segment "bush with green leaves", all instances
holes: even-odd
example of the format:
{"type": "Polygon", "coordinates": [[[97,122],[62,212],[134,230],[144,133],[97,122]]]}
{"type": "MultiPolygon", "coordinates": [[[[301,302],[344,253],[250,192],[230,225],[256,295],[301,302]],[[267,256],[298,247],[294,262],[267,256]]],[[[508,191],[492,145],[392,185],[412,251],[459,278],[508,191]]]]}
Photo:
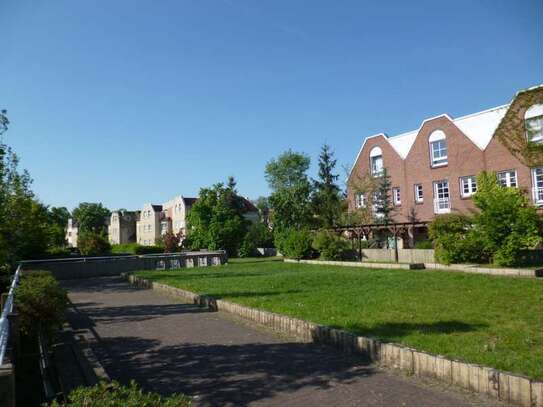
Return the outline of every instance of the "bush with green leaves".
{"type": "Polygon", "coordinates": [[[320,230],[315,236],[313,240],[312,247],[320,253],[320,257],[325,260],[342,260],[344,253],[348,248],[348,244],[344,239],[332,232],[325,230],[320,230]]]}
{"type": "Polygon", "coordinates": [[[79,232],[78,239],[78,248],[80,252],[83,256],[88,256],[105,255],[111,253],[111,246],[107,234],[103,231],[83,230],[79,232]]]}
{"type": "Polygon", "coordinates": [[[66,402],[60,402],[55,401],[50,404],[50,407],[187,407],[191,405],[191,401],[188,396],[175,394],[168,396],[162,396],[158,394],[150,392],[144,392],[133,380],[128,386],[124,386],[115,381],[109,383],[101,382],[93,386],[76,388],[69,394],[66,402]]]}
{"type": "Polygon", "coordinates": [[[56,279],[47,271],[31,271],[24,274],[21,278],[20,283],[15,292],[15,304],[19,318],[18,320],[21,331],[26,334],[31,334],[42,331],[50,334],[54,332],[55,327],[61,324],[64,319],[64,315],[67,305],[68,299],[66,290],[62,288],[56,279]]]}
{"type": "Polygon", "coordinates": [[[275,244],[280,253],[284,255],[285,257],[298,260],[304,258],[309,258],[312,254],[312,247],[313,239],[311,233],[306,229],[286,229],[276,232],[275,239],[275,244]]]}

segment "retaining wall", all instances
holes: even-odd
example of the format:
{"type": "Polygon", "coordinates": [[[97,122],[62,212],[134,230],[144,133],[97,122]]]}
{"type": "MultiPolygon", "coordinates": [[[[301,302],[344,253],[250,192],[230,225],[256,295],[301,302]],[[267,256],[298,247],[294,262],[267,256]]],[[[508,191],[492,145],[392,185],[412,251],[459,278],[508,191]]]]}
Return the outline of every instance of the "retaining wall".
{"type": "Polygon", "coordinates": [[[200,267],[225,264],[228,260],[225,251],[200,251],[198,252],[186,252],[166,254],[155,254],[136,256],[125,256],[95,257],[68,259],[34,260],[20,262],[23,271],[34,270],[49,270],[58,280],[69,279],[76,279],[103,276],[111,276],[123,273],[141,270],[162,270],[189,267],[200,267]]]}
{"type": "Polygon", "coordinates": [[[276,331],[293,336],[307,342],[315,342],[328,344],[347,352],[361,353],[371,360],[389,368],[398,369],[415,376],[432,378],[507,402],[525,407],[543,407],[543,382],[488,367],[451,360],[439,355],[434,355],[392,343],[385,343],[372,338],[359,336],[349,332],[286,316],[196,294],[192,292],[162,284],[153,282],[129,274],[125,275],[131,283],[142,288],[149,288],[182,298],[186,301],[206,307],[214,311],[225,311],[276,331]]]}
{"type": "MultiPolygon", "coordinates": [[[[434,249],[398,249],[398,261],[401,263],[435,263],[434,249]]],[[[389,262],[395,262],[395,249],[362,249],[362,262],[366,261],[389,262]]]]}

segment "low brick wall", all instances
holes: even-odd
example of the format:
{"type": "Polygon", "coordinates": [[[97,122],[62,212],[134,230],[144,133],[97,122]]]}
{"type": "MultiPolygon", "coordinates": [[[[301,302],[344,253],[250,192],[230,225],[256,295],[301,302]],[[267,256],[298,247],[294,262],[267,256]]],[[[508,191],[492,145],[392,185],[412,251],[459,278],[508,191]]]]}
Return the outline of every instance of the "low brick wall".
{"type": "Polygon", "coordinates": [[[163,284],[152,282],[130,274],[126,274],[127,279],[137,287],[149,288],[175,296],[192,303],[207,307],[211,310],[229,312],[250,321],[282,333],[296,337],[304,341],[328,344],[347,352],[356,352],[364,355],[371,360],[389,368],[398,369],[415,376],[432,378],[507,402],[525,407],[543,407],[543,382],[482,366],[449,359],[441,356],[418,351],[407,347],[391,343],[385,343],[372,338],[357,336],[353,333],[274,313],[260,310],[213,298],[163,284]]]}
{"type": "Polygon", "coordinates": [[[137,256],[119,256],[58,259],[38,260],[20,261],[23,271],[34,270],[48,270],[59,280],[119,275],[123,273],[141,270],[163,270],[187,267],[201,267],[226,264],[227,258],[225,251],[199,251],[197,252],[186,252],[163,254],[153,254],[137,256]]]}

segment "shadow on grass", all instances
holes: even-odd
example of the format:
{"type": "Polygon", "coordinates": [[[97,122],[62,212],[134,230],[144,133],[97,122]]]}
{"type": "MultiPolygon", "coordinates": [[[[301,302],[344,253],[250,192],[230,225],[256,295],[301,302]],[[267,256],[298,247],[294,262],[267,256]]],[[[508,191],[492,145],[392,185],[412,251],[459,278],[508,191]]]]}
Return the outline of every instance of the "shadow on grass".
{"type": "Polygon", "coordinates": [[[371,326],[355,323],[348,324],[345,326],[336,328],[350,331],[362,336],[366,336],[389,340],[395,340],[415,333],[420,334],[443,334],[445,335],[457,333],[463,333],[477,331],[488,327],[487,324],[468,323],[455,320],[440,321],[429,323],[421,323],[389,322],[382,323],[371,326]]]}

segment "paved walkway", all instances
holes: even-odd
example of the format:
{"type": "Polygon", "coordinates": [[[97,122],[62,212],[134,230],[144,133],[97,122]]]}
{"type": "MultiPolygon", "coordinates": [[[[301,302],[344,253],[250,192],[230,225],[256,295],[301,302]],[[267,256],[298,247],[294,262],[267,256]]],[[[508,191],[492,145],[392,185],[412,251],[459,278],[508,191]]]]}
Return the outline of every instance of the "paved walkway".
{"type": "Polygon", "coordinates": [[[227,314],[213,313],[152,291],[134,289],[117,277],[64,281],[74,306],[69,313],[69,319],[74,329],[91,329],[97,340],[93,345],[94,351],[112,378],[124,382],[134,379],[146,389],[165,394],[180,392],[197,397],[195,405],[320,406],[460,406],[483,405],[483,400],[436,385],[430,386],[417,381],[377,370],[357,356],[343,354],[327,347],[297,342],[245,324],[227,314]]]}

